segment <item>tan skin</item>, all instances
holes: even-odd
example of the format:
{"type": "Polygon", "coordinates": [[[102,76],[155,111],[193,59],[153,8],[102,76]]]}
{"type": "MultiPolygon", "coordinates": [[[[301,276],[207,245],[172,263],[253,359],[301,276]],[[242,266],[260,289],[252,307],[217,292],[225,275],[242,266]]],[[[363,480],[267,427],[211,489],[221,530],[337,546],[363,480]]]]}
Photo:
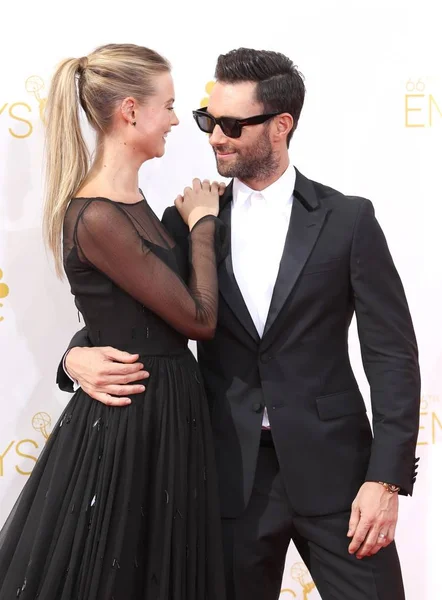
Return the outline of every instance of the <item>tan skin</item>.
{"type": "MultiPolygon", "coordinates": [[[[109,405],[122,406],[130,403],[129,395],[143,392],[145,388],[135,382],[148,376],[137,356],[108,347],[102,348],[73,348],[66,357],[66,366],[69,373],[92,398],[109,405]]],[[[361,487],[353,503],[349,523],[348,537],[352,538],[349,547],[349,553],[355,554],[358,559],[373,555],[393,541],[398,517],[398,493],[391,494],[378,482],[365,482],[361,487]],[[378,537],[381,532],[386,537],[378,537]]],[[[208,110],[214,117],[229,116],[241,118],[262,114],[264,108],[255,98],[255,83],[223,84],[217,81],[210,96],[208,110]]],[[[276,169],[264,179],[253,179],[243,181],[250,187],[258,191],[263,190],[279,178],[289,166],[290,160],[286,140],[294,121],[289,113],[281,113],[267,125],[272,152],[276,158],[276,169]]],[[[241,154],[254,145],[266,125],[244,127],[240,138],[232,139],[225,136],[217,125],[208,140],[215,151],[221,174],[224,166],[233,164],[241,154]]],[[[185,221],[189,223],[190,216],[195,208],[200,190],[208,190],[209,182],[201,183],[194,179],[193,194],[188,187],[175,203],[185,221]],[[183,204],[189,207],[183,211],[183,204]]],[[[132,193],[137,197],[134,183],[132,193]]]]}

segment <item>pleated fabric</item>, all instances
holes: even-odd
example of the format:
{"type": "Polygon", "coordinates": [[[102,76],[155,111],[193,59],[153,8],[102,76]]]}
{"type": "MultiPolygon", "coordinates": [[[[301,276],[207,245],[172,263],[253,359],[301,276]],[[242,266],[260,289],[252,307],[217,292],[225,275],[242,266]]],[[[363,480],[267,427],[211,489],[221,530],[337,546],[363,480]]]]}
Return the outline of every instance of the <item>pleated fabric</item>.
{"type": "Polygon", "coordinates": [[[132,397],[132,404],[125,407],[109,407],[92,399],[81,390],[75,394],[58,421],[25,487],[1,533],[0,542],[0,599],[87,600],[225,600],[215,468],[211,442],[209,417],[197,364],[192,354],[187,351],[175,357],[141,357],[151,374],[145,393],[132,397]]]}

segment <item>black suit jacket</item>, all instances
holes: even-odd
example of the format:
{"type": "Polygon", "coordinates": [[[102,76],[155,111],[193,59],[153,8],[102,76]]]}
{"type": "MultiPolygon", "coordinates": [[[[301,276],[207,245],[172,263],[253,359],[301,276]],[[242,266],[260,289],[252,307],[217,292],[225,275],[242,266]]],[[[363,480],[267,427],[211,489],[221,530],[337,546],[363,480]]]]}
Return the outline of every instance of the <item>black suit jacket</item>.
{"type": "MultiPolygon", "coordinates": [[[[396,483],[404,494],[411,494],[416,475],[415,451],[418,431],[420,388],[417,344],[403,288],[370,201],[357,197],[348,197],[330,188],[312,181],[297,172],[294,200],[286,242],[263,336],[259,337],[234,277],[230,250],[219,268],[220,299],[217,331],[214,340],[198,343],[198,357],[211,409],[223,517],[235,517],[241,513],[250,498],[259,447],[263,408],[267,407],[275,446],[287,493],[294,510],[301,515],[318,515],[348,510],[361,484],[366,480],[396,483]],[[351,367],[348,352],[348,328],[355,312],[364,367],[370,386],[373,417],[373,435],[366,412],[366,408],[351,367]]],[[[188,229],[173,206],[164,212],[163,222],[186,253],[188,248],[188,229]]],[[[220,217],[230,229],[232,188],[230,184],[221,200],[220,217]]],[[[84,329],[74,337],[70,346],[89,345],[84,329]]],[[[58,382],[65,390],[71,385],[60,368],[58,382]]]]}

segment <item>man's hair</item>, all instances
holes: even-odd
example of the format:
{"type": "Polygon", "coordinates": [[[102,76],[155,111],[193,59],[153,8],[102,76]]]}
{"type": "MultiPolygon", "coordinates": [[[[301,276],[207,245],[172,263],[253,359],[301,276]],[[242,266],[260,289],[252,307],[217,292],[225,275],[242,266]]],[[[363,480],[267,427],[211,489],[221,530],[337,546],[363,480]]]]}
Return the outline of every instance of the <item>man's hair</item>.
{"type": "Polygon", "coordinates": [[[304,78],[290,59],[281,53],[272,51],[238,48],[218,57],[215,74],[217,81],[224,83],[256,82],[256,100],[262,104],[266,113],[275,112],[287,112],[293,117],[294,125],[287,138],[288,145],[297,126],[300,114],[303,106],[305,93],[304,78]]]}

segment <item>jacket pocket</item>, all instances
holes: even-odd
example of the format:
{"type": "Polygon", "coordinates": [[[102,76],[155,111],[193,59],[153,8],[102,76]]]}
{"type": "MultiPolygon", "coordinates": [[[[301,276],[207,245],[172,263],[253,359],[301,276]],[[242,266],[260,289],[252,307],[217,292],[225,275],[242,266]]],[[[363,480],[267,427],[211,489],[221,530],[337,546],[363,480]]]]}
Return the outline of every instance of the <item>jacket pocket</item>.
{"type": "Polygon", "coordinates": [[[360,391],[357,389],[353,389],[338,393],[322,396],[316,398],[316,404],[320,419],[325,421],[342,417],[366,412],[366,407],[360,391]]]}
{"type": "Polygon", "coordinates": [[[330,260],[306,265],[302,273],[304,275],[312,274],[315,273],[319,273],[332,270],[337,268],[343,263],[340,258],[330,260]]]}

